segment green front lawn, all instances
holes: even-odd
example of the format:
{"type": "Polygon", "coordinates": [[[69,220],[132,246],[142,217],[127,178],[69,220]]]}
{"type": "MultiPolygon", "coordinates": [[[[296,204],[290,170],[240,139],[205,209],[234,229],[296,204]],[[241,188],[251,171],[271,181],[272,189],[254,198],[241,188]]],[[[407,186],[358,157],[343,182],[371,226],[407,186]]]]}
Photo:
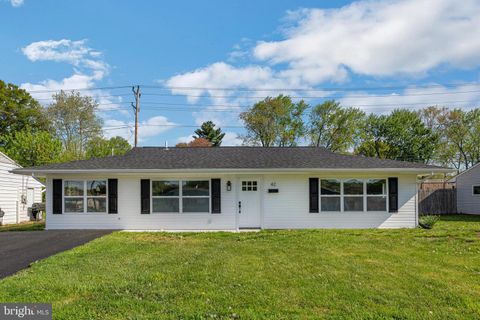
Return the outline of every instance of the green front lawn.
{"type": "Polygon", "coordinates": [[[277,318],[290,319],[295,318],[418,319],[480,319],[480,216],[446,216],[431,230],[414,229],[392,230],[263,231],[258,233],[205,233],[177,234],[155,233],[114,233],[77,248],[46,259],[15,275],[0,281],[0,302],[52,302],[54,319],[201,319],[237,318],[244,319],[277,318]]]}
{"type": "Polygon", "coordinates": [[[3,226],[0,226],[0,232],[13,231],[33,231],[44,230],[45,226],[45,222],[43,221],[39,221],[37,222],[26,222],[18,224],[11,224],[3,226]]]}

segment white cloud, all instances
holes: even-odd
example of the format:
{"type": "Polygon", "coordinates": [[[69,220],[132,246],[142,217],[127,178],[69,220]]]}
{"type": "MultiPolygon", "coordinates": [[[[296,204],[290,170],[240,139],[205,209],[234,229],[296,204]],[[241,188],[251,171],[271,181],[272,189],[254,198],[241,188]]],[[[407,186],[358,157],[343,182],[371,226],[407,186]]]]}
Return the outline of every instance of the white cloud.
{"type": "Polygon", "coordinates": [[[368,112],[388,112],[396,108],[405,108],[415,110],[429,106],[437,105],[441,107],[461,107],[466,108],[478,106],[480,103],[480,86],[477,84],[465,84],[457,86],[447,87],[437,85],[433,85],[427,88],[423,87],[415,87],[413,86],[398,92],[389,94],[358,92],[351,92],[338,100],[345,106],[356,106],[368,112]]]}
{"type": "MultiPolygon", "coordinates": [[[[148,138],[156,136],[169,130],[175,127],[175,123],[170,121],[166,117],[162,116],[155,116],[143,121],[139,122],[139,142],[148,138]]],[[[104,124],[104,135],[108,138],[116,136],[120,136],[126,139],[132,144],[134,137],[134,122],[127,122],[119,120],[113,119],[107,119],[104,124]]]]}
{"type": "MultiPolygon", "coordinates": [[[[272,91],[245,92],[237,89],[295,88],[311,88],[327,81],[346,82],[351,74],[381,78],[398,76],[415,77],[422,77],[438,67],[469,68],[478,67],[480,59],[480,39],[472,30],[480,30],[480,2],[475,0],[462,1],[460,6],[456,0],[395,0],[393,1],[361,1],[336,9],[305,9],[289,12],[287,16],[289,25],[282,28],[282,39],[276,41],[258,42],[251,50],[255,60],[246,66],[237,66],[223,62],[216,62],[205,67],[171,77],[164,83],[175,94],[186,95],[190,103],[198,102],[198,97],[191,96],[206,94],[211,96],[224,95],[223,101],[233,101],[229,97],[235,96],[250,97],[254,95],[273,95],[279,93],[272,91]],[[216,87],[233,89],[232,91],[202,90],[186,90],[177,87],[216,87]]],[[[239,44],[233,51],[233,57],[238,56],[243,49],[239,44]]],[[[221,99],[212,97],[213,101],[218,103],[221,99]]]]}
{"type": "Polygon", "coordinates": [[[176,142],[179,143],[187,143],[193,140],[193,136],[191,135],[186,136],[178,137],[176,142]]]}
{"type": "Polygon", "coordinates": [[[224,137],[222,141],[222,146],[238,146],[242,145],[242,140],[238,137],[238,133],[232,132],[226,132],[224,137]]]}
{"type": "Polygon", "coordinates": [[[297,22],[285,31],[283,40],[258,43],[253,51],[256,58],[271,64],[288,64],[287,69],[283,71],[284,75],[312,85],[326,80],[344,79],[350,71],[357,74],[372,76],[389,76],[399,74],[420,75],[442,65],[450,65],[456,67],[471,67],[477,65],[480,58],[480,39],[471,30],[480,30],[480,2],[473,0],[462,1],[461,5],[455,0],[408,0],[404,1],[362,1],[337,9],[326,10],[318,9],[304,9],[290,13],[290,18],[297,22]]]}
{"type": "MultiPolygon", "coordinates": [[[[47,104],[51,102],[52,92],[62,90],[85,89],[93,88],[97,82],[105,78],[108,74],[110,66],[102,60],[102,53],[87,46],[87,40],[81,40],[75,41],[67,39],[49,40],[34,42],[21,49],[24,54],[31,62],[46,61],[50,61],[62,63],[67,63],[73,66],[73,74],[61,80],[46,79],[37,83],[24,83],[20,86],[30,92],[34,98],[40,99],[42,103],[47,104]]],[[[119,108],[117,101],[103,97],[109,93],[102,90],[94,90],[87,93],[96,98],[102,104],[108,104],[108,109],[119,108]]]]}
{"type": "Polygon", "coordinates": [[[23,5],[24,4],[24,0],[10,0],[10,4],[14,7],[19,7],[23,5]]]}
{"type": "MultiPolygon", "coordinates": [[[[217,62],[206,67],[172,77],[166,81],[165,85],[171,89],[173,94],[182,95],[187,95],[189,102],[194,103],[199,100],[198,95],[207,94],[211,95],[217,103],[225,102],[227,98],[215,98],[218,96],[238,95],[238,92],[225,91],[219,90],[208,90],[200,89],[196,90],[186,89],[182,89],[182,87],[199,88],[225,88],[238,89],[242,88],[251,89],[257,89],[282,88],[291,86],[296,84],[286,82],[286,79],[279,78],[271,68],[267,66],[259,66],[255,65],[237,68],[229,64],[222,62],[217,62]]],[[[248,91],[243,95],[248,97],[248,91]]]]}

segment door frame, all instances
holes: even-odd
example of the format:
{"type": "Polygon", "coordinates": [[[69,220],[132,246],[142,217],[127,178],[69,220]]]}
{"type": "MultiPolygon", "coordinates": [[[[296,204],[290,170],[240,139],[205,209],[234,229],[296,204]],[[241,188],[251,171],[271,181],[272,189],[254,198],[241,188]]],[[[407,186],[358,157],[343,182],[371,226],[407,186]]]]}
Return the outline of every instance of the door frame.
{"type": "Polygon", "coordinates": [[[263,185],[264,181],[264,175],[253,174],[249,175],[250,174],[243,174],[235,176],[235,220],[236,230],[238,231],[241,229],[240,224],[240,214],[238,208],[238,204],[240,200],[241,187],[241,183],[242,179],[253,179],[257,180],[257,192],[259,192],[259,205],[260,225],[260,229],[264,229],[264,189],[263,185]]]}

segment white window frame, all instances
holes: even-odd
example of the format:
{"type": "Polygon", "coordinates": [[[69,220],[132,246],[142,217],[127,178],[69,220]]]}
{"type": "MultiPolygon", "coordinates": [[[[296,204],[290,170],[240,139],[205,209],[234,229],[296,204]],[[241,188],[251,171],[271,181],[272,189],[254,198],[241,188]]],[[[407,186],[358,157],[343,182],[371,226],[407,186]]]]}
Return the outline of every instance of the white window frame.
{"type": "Polygon", "coordinates": [[[325,177],[323,178],[319,178],[319,212],[322,213],[387,213],[389,208],[388,185],[388,177],[352,178],[343,178],[325,177]],[[336,180],[340,181],[340,195],[321,195],[321,180],[336,180]],[[344,192],[344,182],[352,179],[359,180],[363,182],[363,195],[346,195],[344,192]],[[385,194],[379,195],[367,195],[367,181],[372,179],[376,179],[385,180],[385,194]],[[344,197],[363,197],[363,211],[344,211],[344,197]],[[367,211],[367,197],[386,197],[386,207],[385,211],[367,211]],[[340,211],[322,211],[322,197],[335,197],[340,198],[340,211]]]}
{"type": "Polygon", "coordinates": [[[479,194],[475,194],[474,191],[475,187],[476,187],[480,188],[480,184],[475,184],[477,185],[472,185],[472,196],[476,197],[480,197],[480,192],[479,194]]]}
{"type": "Polygon", "coordinates": [[[151,189],[150,195],[151,193],[150,200],[150,213],[159,214],[181,213],[182,209],[181,197],[182,191],[182,181],[178,179],[163,179],[155,180],[151,179],[150,182],[150,191],[151,189]],[[153,193],[153,182],[164,182],[167,181],[171,181],[178,182],[179,191],[178,196],[154,196],[153,193]],[[178,199],[179,203],[179,211],[177,212],[159,212],[153,211],[153,200],[155,199],[178,199]]]}
{"type": "Polygon", "coordinates": [[[364,183],[365,203],[365,212],[388,212],[388,185],[388,178],[367,178],[364,183]],[[385,180],[385,189],[383,194],[379,195],[369,195],[367,191],[367,184],[369,180],[385,180]],[[384,197],[386,201],[385,202],[385,209],[384,211],[380,210],[368,210],[367,203],[369,197],[375,197],[382,198],[384,197]]]}
{"type": "Polygon", "coordinates": [[[150,188],[151,192],[150,199],[150,213],[155,214],[211,214],[211,178],[194,178],[190,179],[186,178],[182,179],[174,178],[162,178],[160,179],[150,179],[150,188]],[[179,196],[153,196],[153,181],[174,181],[179,183],[179,196]],[[183,181],[208,181],[209,191],[208,196],[183,196],[183,181]],[[177,198],[179,202],[179,212],[157,212],[153,211],[153,198],[177,198]],[[208,198],[208,211],[188,212],[183,212],[183,198],[208,198]]]}
{"type": "Polygon", "coordinates": [[[343,183],[342,179],[334,178],[320,178],[319,181],[319,200],[319,212],[332,213],[344,212],[343,211],[343,195],[342,197],[343,189],[343,183]],[[327,195],[326,193],[324,196],[321,192],[321,181],[323,180],[336,180],[341,183],[340,184],[340,194],[336,195],[327,195]],[[322,211],[322,199],[323,197],[330,198],[339,198],[340,200],[340,211],[331,211],[333,210],[327,211],[322,211]]]}
{"type": "Polygon", "coordinates": [[[342,212],[352,213],[359,212],[366,212],[366,201],[365,197],[366,189],[366,179],[360,178],[348,178],[343,180],[341,184],[341,196],[342,194],[341,206],[342,212]],[[344,187],[345,182],[349,181],[350,180],[356,180],[362,182],[362,194],[345,194],[344,187]],[[355,210],[351,210],[347,211],[345,209],[345,198],[362,198],[362,211],[355,210]]]}
{"type": "Polygon", "coordinates": [[[108,213],[108,179],[104,178],[79,179],[78,179],[73,178],[71,179],[62,179],[62,213],[65,214],[104,214],[108,213]],[[106,185],[106,196],[87,196],[87,181],[105,181],[106,185]],[[79,181],[83,183],[83,196],[65,196],[65,181],[79,181]],[[88,198],[105,198],[106,204],[106,211],[88,212],[87,205],[88,198]],[[65,211],[65,199],[67,198],[78,199],[83,198],[83,212],[70,212],[65,211]]]}

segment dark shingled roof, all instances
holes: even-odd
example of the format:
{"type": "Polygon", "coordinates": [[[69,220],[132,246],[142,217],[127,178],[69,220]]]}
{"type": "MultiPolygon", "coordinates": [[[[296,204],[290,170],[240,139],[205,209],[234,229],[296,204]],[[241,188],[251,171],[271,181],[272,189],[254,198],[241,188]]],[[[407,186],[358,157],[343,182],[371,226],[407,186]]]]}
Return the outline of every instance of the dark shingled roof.
{"type": "Polygon", "coordinates": [[[363,156],[345,155],[331,152],[323,148],[313,147],[272,147],[268,148],[258,147],[178,148],[148,147],[134,148],[123,156],[115,156],[47,165],[30,168],[19,169],[14,172],[25,172],[67,170],[111,170],[118,169],[122,170],[177,169],[342,169],[346,168],[351,169],[445,169],[440,167],[410,162],[390,160],[385,160],[363,156]]]}

